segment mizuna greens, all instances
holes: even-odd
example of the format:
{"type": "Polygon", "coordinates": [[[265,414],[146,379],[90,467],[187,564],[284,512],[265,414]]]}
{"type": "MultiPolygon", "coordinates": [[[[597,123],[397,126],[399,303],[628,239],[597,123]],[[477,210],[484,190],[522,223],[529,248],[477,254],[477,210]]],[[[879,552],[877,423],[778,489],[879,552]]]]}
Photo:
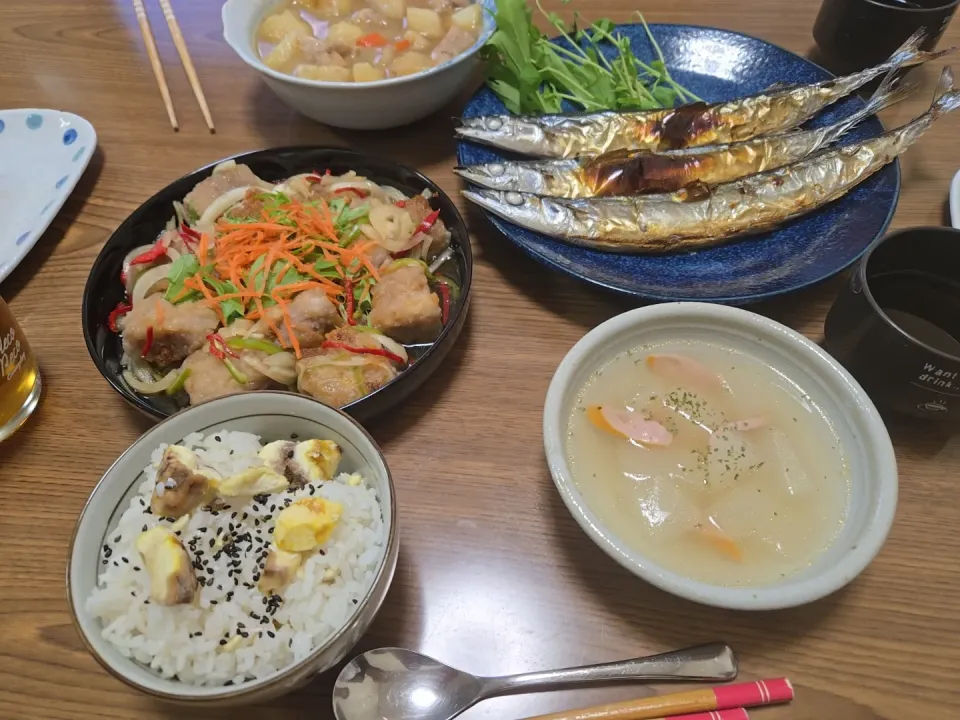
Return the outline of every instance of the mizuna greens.
{"type": "Polygon", "coordinates": [[[673,80],[665,64],[661,49],[641,14],[637,13],[658,58],[648,64],[638,59],[631,48],[629,40],[618,33],[613,22],[602,18],[582,28],[580,14],[575,12],[570,27],[555,13],[546,13],[539,0],[535,2],[537,9],[560,34],[557,42],[552,41],[533,24],[533,12],[525,0],[495,0],[497,29],[483,48],[483,55],[487,63],[488,85],[511,112],[518,114],[544,114],[561,112],[564,100],[584,111],[612,110],[642,110],[668,107],[701,99],[673,80]],[[616,51],[610,58],[607,54],[612,48],[616,51]]]}

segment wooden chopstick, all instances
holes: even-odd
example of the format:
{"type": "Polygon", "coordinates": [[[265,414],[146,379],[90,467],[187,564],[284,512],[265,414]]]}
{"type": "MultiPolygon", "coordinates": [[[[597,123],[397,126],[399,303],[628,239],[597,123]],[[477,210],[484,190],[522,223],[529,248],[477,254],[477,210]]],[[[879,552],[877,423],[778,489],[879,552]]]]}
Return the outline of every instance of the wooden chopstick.
{"type": "MultiPolygon", "coordinates": [[[[185,71],[206,123],[211,133],[215,132],[213,120],[204,94],[192,60],[173,10],[169,0],[159,0],[160,4],[185,71]]],[[[142,0],[134,0],[138,3],[142,0]]]]}
{"type": "Polygon", "coordinates": [[[179,127],[166,79],[142,0],[133,0],[133,3],[150,62],[172,127],[176,132],[179,127]]]}
{"type": "Polygon", "coordinates": [[[668,717],[688,714],[705,713],[707,717],[716,717],[718,711],[732,711],[719,717],[746,715],[742,708],[789,702],[794,698],[793,687],[786,678],[769,680],[743,683],[642,698],[535,716],[526,720],[661,720],[668,717]]]}

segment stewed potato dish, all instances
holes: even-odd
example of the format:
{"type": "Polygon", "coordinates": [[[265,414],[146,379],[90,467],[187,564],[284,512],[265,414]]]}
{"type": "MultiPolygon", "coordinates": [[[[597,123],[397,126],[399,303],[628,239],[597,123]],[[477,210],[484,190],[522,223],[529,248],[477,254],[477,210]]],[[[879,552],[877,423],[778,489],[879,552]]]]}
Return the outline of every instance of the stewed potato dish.
{"type": "Polygon", "coordinates": [[[290,0],[277,6],[260,24],[256,37],[261,58],[272,69],[306,79],[343,82],[367,82],[417,73],[452,59],[472,47],[478,39],[482,25],[482,6],[468,0],[290,0]]]}

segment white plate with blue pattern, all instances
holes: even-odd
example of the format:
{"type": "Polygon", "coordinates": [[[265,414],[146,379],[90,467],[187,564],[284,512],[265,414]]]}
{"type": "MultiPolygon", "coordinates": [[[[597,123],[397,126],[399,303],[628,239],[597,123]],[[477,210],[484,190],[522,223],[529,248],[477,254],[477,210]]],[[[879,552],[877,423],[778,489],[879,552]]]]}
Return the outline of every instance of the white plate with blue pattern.
{"type": "Polygon", "coordinates": [[[8,276],[32,248],[61,208],[89,163],[97,143],[96,132],[91,124],[83,118],[67,112],[39,109],[0,110],[0,217],[4,218],[0,226],[0,283],[8,276]]]}

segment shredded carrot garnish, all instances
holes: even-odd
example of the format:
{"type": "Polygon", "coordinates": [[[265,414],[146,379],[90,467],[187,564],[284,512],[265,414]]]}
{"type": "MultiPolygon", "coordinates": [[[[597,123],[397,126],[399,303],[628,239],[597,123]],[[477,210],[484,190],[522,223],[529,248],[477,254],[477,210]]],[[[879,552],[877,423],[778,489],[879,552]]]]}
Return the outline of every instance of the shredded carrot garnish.
{"type": "Polygon", "coordinates": [[[163,323],[165,315],[163,306],[159,295],[157,295],[155,302],[155,322],[157,326],[161,326],[163,323]]]}
{"type": "Polygon", "coordinates": [[[212,238],[205,233],[200,236],[196,252],[202,266],[202,270],[185,280],[179,299],[191,291],[203,294],[203,303],[216,310],[222,322],[227,322],[221,304],[228,300],[239,301],[245,318],[265,322],[283,347],[291,347],[298,358],[302,356],[288,305],[295,294],[309,290],[321,290],[346,313],[348,288],[362,287],[361,298],[369,298],[371,285],[379,280],[380,274],[370,256],[374,243],[360,240],[342,245],[336,227],[336,220],[329,204],[322,199],[308,203],[291,201],[264,207],[255,221],[236,223],[220,221],[212,238]],[[264,301],[273,301],[281,311],[283,334],[276,321],[279,317],[266,311],[264,301]],[[292,271],[297,272],[290,282],[269,287],[270,282],[279,283],[292,271]],[[315,266],[321,258],[327,264],[315,266]]]}

